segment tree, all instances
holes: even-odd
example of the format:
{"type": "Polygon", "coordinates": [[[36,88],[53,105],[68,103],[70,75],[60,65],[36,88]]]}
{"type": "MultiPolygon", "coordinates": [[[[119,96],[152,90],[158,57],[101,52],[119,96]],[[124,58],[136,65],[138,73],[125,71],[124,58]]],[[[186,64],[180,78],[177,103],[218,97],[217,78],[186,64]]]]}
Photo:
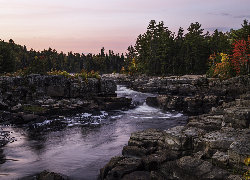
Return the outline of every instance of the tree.
{"type": "Polygon", "coordinates": [[[126,58],[123,64],[124,70],[125,72],[129,72],[129,69],[132,64],[132,60],[135,59],[136,55],[136,51],[134,47],[131,45],[127,48],[128,54],[126,51],[126,58]]]}
{"type": "Polygon", "coordinates": [[[207,32],[204,36],[203,31],[205,29],[201,29],[201,25],[197,21],[195,24],[191,23],[191,24],[187,30],[189,31],[185,36],[185,43],[184,41],[186,52],[185,60],[186,62],[186,73],[203,74],[206,72],[207,68],[207,60],[209,56],[209,54],[207,51],[208,45],[205,39],[205,37],[209,35],[207,32]]]}
{"type": "Polygon", "coordinates": [[[33,60],[30,64],[29,66],[25,71],[25,75],[34,74],[38,74],[45,75],[47,74],[46,70],[47,64],[45,58],[45,56],[44,55],[37,57],[36,55],[33,60]]]}
{"type": "MultiPolygon", "coordinates": [[[[0,74],[5,73],[10,73],[15,71],[15,60],[13,51],[11,49],[11,45],[13,44],[8,43],[3,42],[5,41],[0,41],[0,74]]],[[[12,41],[10,42],[12,43],[12,41]]]]}
{"type": "Polygon", "coordinates": [[[246,42],[243,38],[243,40],[236,40],[233,44],[233,54],[231,57],[231,61],[233,66],[236,71],[237,75],[244,74],[249,74],[249,69],[250,51],[250,39],[248,35],[248,39],[246,42]]]}

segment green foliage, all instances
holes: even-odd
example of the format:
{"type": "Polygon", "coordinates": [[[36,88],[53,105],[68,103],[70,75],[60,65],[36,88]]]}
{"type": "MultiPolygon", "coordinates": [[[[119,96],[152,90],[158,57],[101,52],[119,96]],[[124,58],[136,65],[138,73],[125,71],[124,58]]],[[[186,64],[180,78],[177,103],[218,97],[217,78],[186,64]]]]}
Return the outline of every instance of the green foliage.
{"type": "Polygon", "coordinates": [[[9,43],[0,40],[0,74],[5,75],[3,74],[11,73],[8,75],[16,75],[25,76],[31,74],[40,74],[45,75],[47,71],[53,68],[62,71],[66,71],[72,73],[80,73],[81,69],[85,69],[90,72],[91,70],[98,71],[102,73],[111,73],[114,71],[120,72],[123,67],[124,59],[123,53],[120,57],[119,53],[115,55],[112,51],[105,55],[104,50],[104,46],[101,50],[101,53],[96,55],[89,54],[87,55],[76,53],[69,52],[67,55],[62,52],[58,53],[55,49],[53,51],[50,47],[48,50],[38,51],[33,50],[27,51],[26,46],[22,46],[15,44],[13,40],[10,40],[9,43]]]}
{"type": "Polygon", "coordinates": [[[96,72],[93,70],[90,72],[87,71],[82,69],[80,73],[76,73],[71,75],[67,72],[65,71],[60,71],[59,69],[59,71],[51,69],[50,73],[49,71],[48,74],[49,75],[61,75],[67,78],[76,79],[78,79],[80,77],[85,80],[87,80],[89,78],[93,78],[100,79],[100,76],[98,71],[96,72]]]}
{"type": "Polygon", "coordinates": [[[48,75],[61,75],[67,78],[71,78],[71,76],[68,72],[64,71],[60,71],[59,69],[59,71],[55,70],[53,70],[53,67],[49,73],[48,71],[48,75]]]}
{"type": "MultiPolygon", "coordinates": [[[[247,180],[250,179],[250,170],[248,170],[248,171],[244,173],[243,177],[247,180]]],[[[247,156],[244,160],[245,165],[247,165],[247,167],[250,163],[250,156],[247,156]]]]}
{"type": "Polygon", "coordinates": [[[46,71],[47,63],[44,58],[45,58],[44,55],[43,56],[39,56],[39,59],[36,55],[34,58],[31,62],[29,66],[24,70],[24,75],[37,74],[46,75],[47,73],[46,71]]]}
{"type": "MultiPolygon", "coordinates": [[[[232,48],[232,44],[236,38],[241,38],[248,37],[250,30],[250,23],[245,19],[241,29],[237,30],[232,30],[229,32],[224,33],[220,32],[216,29],[211,36],[208,32],[204,33],[199,22],[192,23],[187,30],[188,31],[185,35],[183,29],[179,28],[177,35],[175,35],[165,27],[163,22],[157,23],[153,20],[149,22],[149,25],[145,34],[139,34],[134,47],[135,51],[130,51],[132,46],[128,48],[127,63],[126,62],[127,67],[124,67],[124,71],[128,70],[134,73],[145,73],[151,75],[171,75],[194,74],[203,74],[207,73],[210,77],[214,76],[214,71],[217,65],[217,69],[229,70],[229,72],[220,77],[224,78],[234,76],[235,72],[233,69],[232,64],[225,63],[220,62],[220,57],[216,58],[217,62],[211,63],[209,58],[212,53],[218,54],[223,53],[229,56],[233,55],[232,48]],[[135,59],[135,64],[133,64],[132,59],[135,59]],[[135,55],[131,59],[131,54],[135,55]]],[[[221,73],[217,73],[218,77],[221,73]]],[[[247,71],[249,71],[248,67],[247,71]]]]}

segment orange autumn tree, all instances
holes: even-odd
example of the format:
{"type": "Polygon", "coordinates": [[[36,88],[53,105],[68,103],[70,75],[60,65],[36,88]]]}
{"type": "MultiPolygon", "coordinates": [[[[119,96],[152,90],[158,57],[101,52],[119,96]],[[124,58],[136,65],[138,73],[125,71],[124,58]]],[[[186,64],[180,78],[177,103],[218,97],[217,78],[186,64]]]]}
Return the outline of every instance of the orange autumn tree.
{"type": "Polygon", "coordinates": [[[250,52],[250,39],[248,35],[248,39],[246,42],[244,39],[240,40],[236,40],[233,44],[234,48],[233,50],[233,54],[230,59],[233,66],[238,76],[239,75],[249,74],[249,70],[250,52]]]}
{"type": "MultiPolygon", "coordinates": [[[[229,57],[228,55],[224,53],[220,53],[218,56],[221,60],[222,61],[214,64],[213,73],[213,77],[219,77],[221,79],[227,79],[231,77],[231,66],[230,62],[229,57]]],[[[214,56],[210,56],[210,58],[216,58],[215,54],[214,56]]]]}

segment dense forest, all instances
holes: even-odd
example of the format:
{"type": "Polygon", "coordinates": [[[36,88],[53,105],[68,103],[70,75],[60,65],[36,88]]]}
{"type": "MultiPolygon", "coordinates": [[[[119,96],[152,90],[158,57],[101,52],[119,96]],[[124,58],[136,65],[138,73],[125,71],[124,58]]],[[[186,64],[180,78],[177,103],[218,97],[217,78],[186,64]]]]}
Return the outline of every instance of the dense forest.
{"type": "Polygon", "coordinates": [[[102,73],[111,73],[115,71],[119,73],[122,68],[122,65],[124,61],[123,53],[121,56],[118,54],[114,55],[113,51],[109,50],[109,54],[104,54],[104,46],[101,50],[101,54],[93,55],[90,53],[86,55],[77,53],[68,52],[68,54],[61,52],[59,53],[54,49],[49,48],[48,50],[36,51],[32,49],[28,51],[26,46],[16,45],[12,39],[10,39],[9,42],[0,41],[0,74],[12,73],[18,70],[23,69],[32,73],[38,73],[43,74],[51,70],[66,71],[70,73],[79,72],[83,69],[89,72],[93,70],[102,73]]]}
{"type": "Polygon", "coordinates": [[[29,73],[38,73],[45,74],[52,69],[70,72],[79,72],[83,69],[87,71],[93,70],[102,73],[120,72],[133,74],[134,73],[145,73],[149,75],[158,75],[162,76],[171,75],[194,74],[203,74],[207,73],[209,76],[225,78],[241,74],[249,74],[250,44],[250,23],[246,20],[243,21],[242,28],[224,33],[216,29],[210,36],[209,32],[204,32],[199,23],[191,23],[184,35],[184,29],[180,27],[178,32],[174,33],[164,26],[163,22],[156,23],[156,21],[151,20],[145,33],[139,35],[134,46],[129,46],[125,55],[114,54],[112,50],[109,50],[109,53],[105,53],[105,48],[101,48],[100,53],[96,55],[89,54],[87,55],[69,52],[67,55],[62,52],[58,53],[55,49],[50,49],[41,51],[36,51],[32,49],[28,51],[26,46],[17,45],[11,38],[8,42],[0,41],[0,74],[11,73],[15,72],[21,69],[29,73]]]}

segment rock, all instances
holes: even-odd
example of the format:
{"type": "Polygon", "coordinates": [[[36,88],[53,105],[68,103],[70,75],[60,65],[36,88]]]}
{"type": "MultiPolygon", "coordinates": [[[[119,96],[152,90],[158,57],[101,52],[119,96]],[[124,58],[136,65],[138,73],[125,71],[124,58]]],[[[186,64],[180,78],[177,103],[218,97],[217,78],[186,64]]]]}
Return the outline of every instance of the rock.
{"type": "Polygon", "coordinates": [[[102,110],[109,110],[122,109],[129,108],[131,104],[132,98],[118,97],[95,97],[94,100],[94,102],[98,104],[102,110]]]}
{"type": "MultiPolygon", "coordinates": [[[[55,103],[55,100],[53,99],[48,99],[43,102],[45,105],[51,105],[55,103]]],[[[39,101],[38,100],[38,102],[39,102],[39,101]]]]}
{"type": "Polygon", "coordinates": [[[192,127],[188,128],[183,126],[177,126],[175,127],[164,131],[165,142],[164,146],[168,149],[175,151],[179,151],[182,154],[190,154],[193,150],[193,139],[199,137],[204,134],[205,134],[205,131],[201,129],[192,127]]]}
{"type": "Polygon", "coordinates": [[[198,180],[196,179],[202,180],[212,179],[216,180],[216,179],[220,180],[225,179],[225,177],[229,176],[230,173],[227,171],[222,169],[215,166],[211,163],[210,162],[199,159],[196,159],[189,156],[185,156],[176,161],[177,168],[172,170],[174,171],[176,176],[183,179],[198,180]]]}
{"type": "Polygon", "coordinates": [[[65,86],[61,86],[49,85],[51,86],[46,86],[46,95],[53,97],[63,97],[65,96],[64,92],[65,90],[65,86]]]}
{"type": "Polygon", "coordinates": [[[223,152],[217,151],[214,155],[213,153],[212,159],[212,163],[224,169],[226,169],[229,163],[229,156],[227,152],[223,152]]]}
{"type": "Polygon", "coordinates": [[[29,122],[34,121],[40,117],[38,115],[30,114],[26,114],[22,116],[23,119],[25,123],[29,122]]]}
{"type": "Polygon", "coordinates": [[[135,171],[131,173],[126,175],[121,179],[123,180],[151,180],[151,173],[147,171],[135,171]]]}
{"type": "Polygon", "coordinates": [[[175,171],[174,173],[174,169],[176,169],[177,165],[176,166],[176,161],[168,161],[164,163],[160,166],[158,171],[156,172],[160,173],[156,175],[159,177],[161,177],[165,179],[163,180],[168,179],[175,179],[173,178],[179,179],[175,176],[177,175],[174,175],[175,171]]]}
{"type": "Polygon", "coordinates": [[[161,144],[161,142],[163,139],[163,135],[162,131],[161,131],[154,129],[148,129],[146,130],[135,132],[132,133],[128,142],[128,146],[133,146],[144,147],[145,149],[149,149],[153,147],[157,147],[158,144],[161,144]]]}
{"type": "Polygon", "coordinates": [[[162,164],[167,161],[170,161],[175,160],[181,156],[177,155],[179,154],[172,151],[166,150],[162,150],[164,151],[158,151],[153,154],[151,154],[147,156],[142,157],[142,161],[144,169],[144,170],[149,171],[157,171],[162,164]]]}
{"type": "Polygon", "coordinates": [[[122,151],[122,155],[125,156],[133,158],[141,158],[149,153],[149,151],[143,147],[140,147],[140,148],[137,146],[124,146],[122,151]]]}
{"type": "Polygon", "coordinates": [[[135,171],[139,171],[142,170],[142,165],[141,160],[137,159],[129,158],[125,158],[117,163],[115,167],[110,171],[109,172],[105,179],[108,180],[116,180],[121,179],[126,175],[131,173],[135,171]]]}
{"type": "Polygon", "coordinates": [[[250,134],[248,134],[250,131],[250,129],[244,130],[236,130],[232,128],[222,128],[221,130],[217,131],[209,132],[202,136],[194,139],[194,150],[195,152],[202,151],[208,148],[211,149],[215,149],[220,151],[225,152],[230,148],[232,143],[240,139],[246,139],[244,140],[250,139],[250,134]]]}
{"type": "Polygon", "coordinates": [[[0,102],[0,110],[8,110],[8,105],[5,103],[1,101],[0,102]]]}
{"type": "Polygon", "coordinates": [[[223,115],[200,115],[202,116],[194,117],[189,117],[188,120],[188,124],[186,126],[190,127],[194,127],[205,130],[205,131],[209,132],[217,130],[220,130],[222,126],[223,120],[223,115]]]}
{"type": "Polygon", "coordinates": [[[227,179],[224,180],[245,180],[245,178],[244,178],[240,175],[231,175],[225,178],[227,179]]]}
{"type": "Polygon", "coordinates": [[[118,162],[126,158],[127,157],[121,156],[114,156],[116,157],[112,157],[108,164],[107,164],[102,168],[100,170],[100,178],[103,180],[104,180],[110,171],[115,167],[118,162]]]}
{"type": "Polygon", "coordinates": [[[151,171],[150,174],[150,180],[165,180],[165,179],[159,172],[151,171]]]}
{"type": "MultiPolygon", "coordinates": [[[[244,160],[248,154],[249,156],[250,154],[250,135],[248,138],[244,140],[245,139],[240,139],[236,141],[233,142],[228,149],[229,160],[230,164],[244,164],[244,160]]],[[[250,133],[250,130],[247,132],[250,133]]]]}
{"type": "Polygon", "coordinates": [[[208,95],[203,98],[202,107],[204,113],[209,113],[212,107],[218,104],[219,100],[218,96],[210,95],[208,95]]]}
{"type": "Polygon", "coordinates": [[[146,104],[149,106],[155,107],[159,107],[160,105],[158,101],[158,98],[156,97],[147,97],[146,100],[146,104]]]}
{"type": "Polygon", "coordinates": [[[190,113],[201,113],[199,114],[203,113],[202,105],[203,101],[203,98],[199,95],[198,95],[194,97],[188,97],[184,98],[184,106],[187,108],[184,108],[184,111],[190,113]]]}
{"type": "Polygon", "coordinates": [[[44,171],[37,175],[36,178],[38,180],[69,180],[69,178],[63,175],[59,175],[59,174],[53,172],[49,172],[45,170],[44,171]]]}
{"type": "Polygon", "coordinates": [[[20,103],[15,106],[11,108],[11,111],[16,111],[21,110],[22,106],[20,103]]]}
{"type": "Polygon", "coordinates": [[[241,108],[235,107],[231,108],[228,108],[224,110],[224,115],[223,119],[226,123],[230,123],[234,126],[232,127],[242,127],[244,128],[249,127],[250,121],[250,109],[248,108],[241,107],[243,108],[241,108]]]}

